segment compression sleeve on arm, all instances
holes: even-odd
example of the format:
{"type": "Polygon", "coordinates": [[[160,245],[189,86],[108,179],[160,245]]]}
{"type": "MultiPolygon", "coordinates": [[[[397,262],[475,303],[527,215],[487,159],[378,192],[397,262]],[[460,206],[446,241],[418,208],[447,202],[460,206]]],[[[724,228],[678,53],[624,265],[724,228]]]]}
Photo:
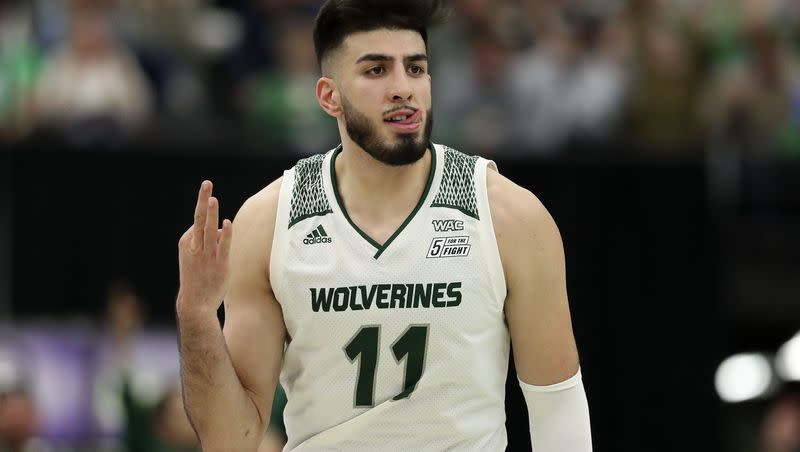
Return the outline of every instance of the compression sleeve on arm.
{"type": "Polygon", "coordinates": [[[553,452],[557,451],[582,452],[591,452],[592,448],[590,422],[587,398],[579,369],[576,375],[564,381],[552,385],[538,386],[527,384],[518,378],[528,409],[531,439],[533,452],[553,452]]]}

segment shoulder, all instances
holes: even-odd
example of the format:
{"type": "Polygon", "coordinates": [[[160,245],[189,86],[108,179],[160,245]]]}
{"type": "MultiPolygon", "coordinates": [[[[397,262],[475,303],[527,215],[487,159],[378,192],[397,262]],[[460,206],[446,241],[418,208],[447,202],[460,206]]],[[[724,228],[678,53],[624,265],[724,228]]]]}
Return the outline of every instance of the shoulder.
{"type": "Polygon", "coordinates": [[[252,196],[245,201],[239,210],[233,222],[246,225],[261,224],[275,219],[280,192],[284,177],[280,177],[252,196]]]}
{"type": "Polygon", "coordinates": [[[563,260],[563,247],[559,230],[552,216],[542,203],[534,194],[490,168],[487,172],[487,189],[493,225],[504,268],[508,277],[513,277],[516,270],[520,268],[541,267],[535,264],[541,262],[551,264],[558,260],[563,260]]]}
{"type": "Polygon", "coordinates": [[[553,228],[557,229],[553,218],[539,199],[533,193],[510,180],[490,167],[487,171],[487,189],[490,208],[495,229],[499,232],[514,234],[533,228],[535,230],[545,230],[553,228]]]}
{"type": "Polygon", "coordinates": [[[282,176],[246,200],[239,210],[233,222],[233,237],[231,254],[234,262],[242,262],[247,266],[253,266],[264,270],[268,268],[280,192],[283,181],[282,176]]]}

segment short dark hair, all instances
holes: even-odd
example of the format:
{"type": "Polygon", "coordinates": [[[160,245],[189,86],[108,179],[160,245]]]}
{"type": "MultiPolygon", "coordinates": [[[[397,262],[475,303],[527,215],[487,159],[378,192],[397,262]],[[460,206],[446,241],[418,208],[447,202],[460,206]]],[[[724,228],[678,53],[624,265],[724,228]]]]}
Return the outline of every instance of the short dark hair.
{"type": "Polygon", "coordinates": [[[441,0],[326,0],[316,18],[313,35],[317,60],[320,70],[327,54],[341,45],[349,34],[370,31],[383,28],[403,30],[411,30],[419,32],[427,48],[427,28],[444,21],[448,13],[441,0]]]}

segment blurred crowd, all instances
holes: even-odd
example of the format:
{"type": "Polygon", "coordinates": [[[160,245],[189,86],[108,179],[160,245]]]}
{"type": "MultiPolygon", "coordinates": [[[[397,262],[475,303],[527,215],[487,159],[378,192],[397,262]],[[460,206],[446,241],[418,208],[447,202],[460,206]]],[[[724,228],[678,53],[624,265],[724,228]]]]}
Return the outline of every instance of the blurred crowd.
{"type": "MultiPolygon", "coordinates": [[[[783,156],[800,156],[800,3],[789,0],[452,0],[453,14],[448,23],[433,31],[430,42],[434,88],[435,139],[471,151],[509,156],[552,155],[568,152],[614,152],[624,148],[649,153],[698,153],[712,146],[734,147],[742,152],[783,156]]],[[[313,95],[317,72],[310,31],[321,0],[251,0],[238,2],[221,0],[22,0],[0,2],[0,142],[15,142],[45,130],[73,144],[114,147],[144,136],[196,136],[197,131],[240,134],[260,152],[290,149],[300,153],[317,153],[337,143],[336,123],[322,113],[313,95]]]]}
{"type": "MultiPolygon", "coordinates": [[[[109,285],[105,302],[105,316],[96,328],[85,325],[71,332],[51,326],[44,328],[2,325],[0,329],[0,452],[200,452],[200,445],[184,409],[178,373],[177,341],[173,330],[158,332],[147,326],[147,306],[129,283],[119,280],[109,285]],[[69,343],[74,341],[76,335],[85,337],[77,355],[69,343]],[[41,353],[49,347],[50,353],[41,353]]],[[[286,440],[282,414],[287,398],[280,386],[276,391],[269,427],[257,452],[276,452],[281,450],[286,440]]]]}

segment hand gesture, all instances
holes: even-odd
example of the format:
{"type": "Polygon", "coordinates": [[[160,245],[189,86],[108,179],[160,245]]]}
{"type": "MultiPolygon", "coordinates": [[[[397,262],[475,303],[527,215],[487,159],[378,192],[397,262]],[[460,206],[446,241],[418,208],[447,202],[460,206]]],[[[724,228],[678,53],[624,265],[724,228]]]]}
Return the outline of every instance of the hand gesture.
{"type": "Polygon", "coordinates": [[[228,262],[232,233],[232,222],[226,218],[222,224],[222,229],[218,229],[219,215],[219,201],[211,195],[213,187],[211,181],[204,181],[200,188],[194,216],[194,223],[182,236],[179,241],[179,255],[180,289],[177,302],[179,311],[192,310],[210,310],[215,313],[219,307],[226,292],[228,277],[228,262]]]}

